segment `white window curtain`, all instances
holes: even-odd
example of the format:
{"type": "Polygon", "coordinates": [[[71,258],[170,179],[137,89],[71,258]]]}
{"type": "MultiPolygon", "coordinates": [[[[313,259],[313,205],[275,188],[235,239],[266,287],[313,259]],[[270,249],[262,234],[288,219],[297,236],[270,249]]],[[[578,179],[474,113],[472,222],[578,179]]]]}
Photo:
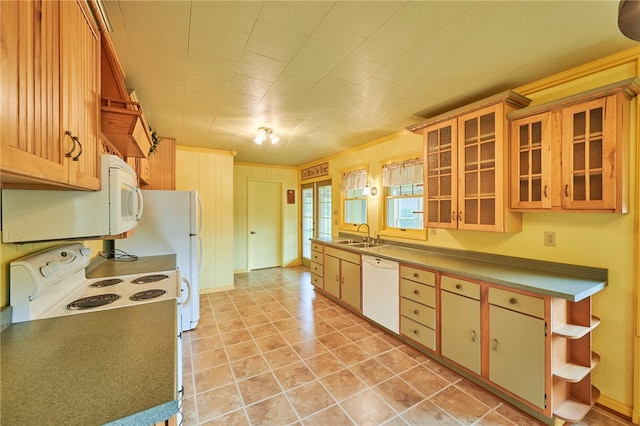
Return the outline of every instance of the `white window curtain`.
{"type": "Polygon", "coordinates": [[[383,165],[382,170],[382,186],[385,187],[413,184],[418,184],[423,182],[423,158],[416,158],[404,161],[391,163],[383,165]]]}
{"type": "Polygon", "coordinates": [[[361,169],[342,173],[341,178],[341,187],[342,191],[347,191],[356,189],[360,189],[364,188],[367,183],[368,173],[368,169],[361,169]]]}

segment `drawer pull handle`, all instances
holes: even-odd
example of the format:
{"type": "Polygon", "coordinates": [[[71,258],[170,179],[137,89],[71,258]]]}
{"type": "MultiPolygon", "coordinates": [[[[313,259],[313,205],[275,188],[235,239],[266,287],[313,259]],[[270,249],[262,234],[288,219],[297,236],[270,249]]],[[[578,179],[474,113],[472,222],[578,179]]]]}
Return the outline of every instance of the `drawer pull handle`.
{"type": "Polygon", "coordinates": [[[455,288],[459,290],[461,290],[463,288],[461,284],[456,284],[455,288]]]}
{"type": "Polygon", "coordinates": [[[419,333],[420,332],[416,329],[414,329],[413,332],[415,335],[418,335],[419,333]]]}
{"type": "Polygon", "coordinates": [[[498,347],[498,343],[497,339],[493,339],[492,346],[492,350],[496,352],[497,352],[498,347]]]}
{"type": "Polygon", "coordinates": [[[412,312],[416,315],[419,315],[419,310],[416,309],[412,312]]]}
{"type": "Polygon", "coordinates": [[[513,297],[509,299],[509,303],[513,305],[517,304],[518,302],[519,301],[515,298],[513,297]]]}
{"type": "Polygon", "coordinates": [[[475,329],[473,332],[472,330],[471,336],[471,340],[472,342],[476,342],[476,334],[475,329]]]}
{"type": "Polygon", "coordinates": [[[419,290],[415,289],[417,290],[415,290],[412,292],[416,295],[419,295],[419,290]]]}
{"type": "Polygon", "coordinates": [[[416,271],[413,275],[414,278],[419,278],[419,275],[416,271]]]}

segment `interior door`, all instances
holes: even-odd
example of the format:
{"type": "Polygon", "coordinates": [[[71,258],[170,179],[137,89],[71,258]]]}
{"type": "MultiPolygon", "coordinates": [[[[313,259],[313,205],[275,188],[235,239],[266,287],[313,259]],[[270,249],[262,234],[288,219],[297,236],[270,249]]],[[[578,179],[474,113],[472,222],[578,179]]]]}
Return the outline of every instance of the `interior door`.
{"type": "Polygon", "coordinates": [[[271,181],[254,181],[249,181],[248,202],[248,242],[249,254],[249,270],[281,266],[282,228],[282,183],[271,181]]]}

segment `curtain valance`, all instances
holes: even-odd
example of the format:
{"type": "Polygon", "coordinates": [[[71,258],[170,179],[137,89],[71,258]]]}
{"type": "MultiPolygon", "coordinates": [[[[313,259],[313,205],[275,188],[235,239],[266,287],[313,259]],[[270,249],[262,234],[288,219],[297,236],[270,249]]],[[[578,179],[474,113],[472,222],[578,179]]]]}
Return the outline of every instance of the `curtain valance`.
{"type": "Polygon", "coordinates": [[[386,187],[411,184],[418,184],[423,182],[423,158],[416,158],[408,160],[386,164],[382,168],[382,186],[386,187]]]}
{"type": "Polygon", "coordinates": [[[356,189],[360,189],[364,188],[367,183],[368,173],[368,169],[360,169],[342,173],[341,178],[341,187],[342,191],[347,191],[356,189]]]}

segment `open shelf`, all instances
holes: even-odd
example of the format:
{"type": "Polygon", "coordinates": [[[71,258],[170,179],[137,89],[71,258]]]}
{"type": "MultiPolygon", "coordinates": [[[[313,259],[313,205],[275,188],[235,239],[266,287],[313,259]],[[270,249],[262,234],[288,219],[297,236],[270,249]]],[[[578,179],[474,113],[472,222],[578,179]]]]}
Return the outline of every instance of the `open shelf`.
{"type": "Polygon", "coordinates": [[[583,337],[599,325],[600,321],[599,317],[592,316],[590,326],[583,326],[571,324],[563,324],[556,329],[553,330],[553,334],[557,336],[563,337],[569,339],[579,339],[583,337]]]}
{"type": "Polygon", "coordinates": [[[570,383],[577,383],[587,376],[592,369],[598,364],[600,360],[600,356],[596,353],[592,351],[591,357],[591,361],[590,366],[583,366],[571,363],[566,363],[559,366],[554,370],[553,374],[558,378],[570,383]]]}
{"type": "Polygon", "coordinates": [[[597,401],[600,395],[600,391],[593,385],[591,388],[591,403],[588,404],[571,399],[566,400],[559,408],[553,412],[554,416],[571,424],[576,423],[583,419],[597,401]]]}

